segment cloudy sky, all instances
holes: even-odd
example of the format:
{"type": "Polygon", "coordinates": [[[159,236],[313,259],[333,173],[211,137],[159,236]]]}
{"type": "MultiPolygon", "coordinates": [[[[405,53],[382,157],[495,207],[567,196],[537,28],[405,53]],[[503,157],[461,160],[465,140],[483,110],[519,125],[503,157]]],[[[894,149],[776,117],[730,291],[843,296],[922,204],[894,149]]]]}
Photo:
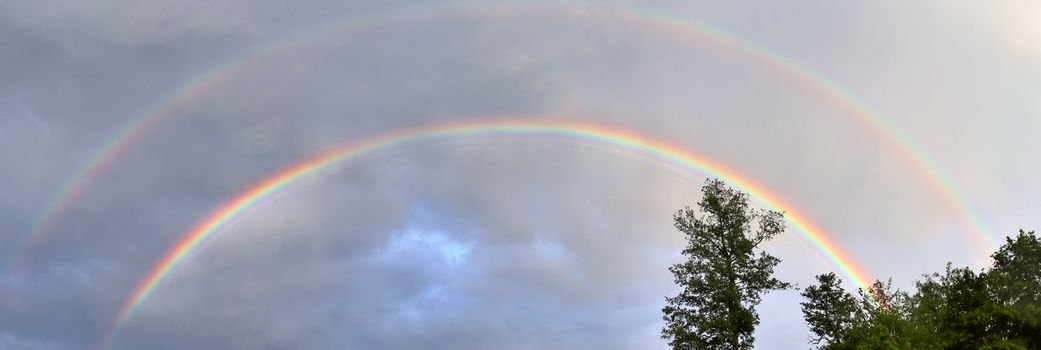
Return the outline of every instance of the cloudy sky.
{"type": "MultiPolygon", "coordinates": [[[[521,118],[532,121],[572,121],[627,130],[701,155],[753,181],[823,230],[854,266],[875,278],[892,277],[901,288],[921,274],[941,270],[946,262],[982,268],[990,244],[1019,229],[1039,228],[1041,102],[1041,4],[1031,1],[978,2],[970,1],[777,2],[611,1],[522,2],[153,0],[133,1],[0,0],[0,282],[0,348],[22,350],[98,349],[133,289],[163,254],[197,222],[250,185],[313,154],[363,138],[444,123],[521,118]],[[100,163],[92,158],[113,141],[126,145],[100,163]],[[78,180],[76,196],[62,196],[62,186],[78,180]],[[118,137],[129,126],[137,137],[118,137]]],[[[698,200],[707,174],[681,172],[659,163],[557,137],[463,137],[391,147],[338,165],[258,205],[190,254],[116,330],[110,349],[665,349],[659,336],[663,298],[676,292],[666,266],[678,261],[684,237],[672,228],[671,213],[698,200]]],[[[807,349],[797,290],[770,294],[761,306],[757,345],[767,349],[807,349]]],[[[765,248],[782,259],[777,276],[805,287],[816,274],[839,270],[792,227],[765,248]]]]}

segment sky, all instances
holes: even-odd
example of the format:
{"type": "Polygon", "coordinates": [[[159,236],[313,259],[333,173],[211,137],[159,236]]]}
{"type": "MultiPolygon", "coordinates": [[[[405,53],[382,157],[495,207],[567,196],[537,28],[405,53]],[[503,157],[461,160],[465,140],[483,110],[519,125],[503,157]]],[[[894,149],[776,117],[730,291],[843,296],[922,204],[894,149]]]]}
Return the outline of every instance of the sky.
{"type": "MultiPolygon", "coordinates": [[[[19,350],[112,349],[660,349],[663,299],[678,292],[666,267],[682,260],[683,235],[672,227],[672,213],[699,200],[705,179],[718,176],[751,194],[756,207],[783,211],[815,229],[808,233],[790,220],[787,231],[762,248],[781,259],[775,276],[805,288],[817,274],[836,272],[849,283],[848,270],[907,289],[923,274],[942,270],[947,262],[980,270],[1007,234],[1040,228],[1041,169],[1035,140],[1041,137],[1041,4],[1033,1],[874,1],[869,3],[709,1],[404,1],[0,0],[0,339],[0,348],[19,350]],[[200,223],[265,180],[325,152],[395,136],[406,138],[340,159],[242,208],[179,257],[145,294],[140,287],[200,223]],[[552,132],[487,132],[487,127],[503,120],[534,126],[571,125],[589,130],[615,130],[698,160],[692,169],[641,150],[552,132]],[[486,128],[439,137],[407,138],[445,125],[486,128]]],[[[809,333],[800,316],[798,290],[772,292],[758,308],[757,349],[806,349],[809,333]]]]}

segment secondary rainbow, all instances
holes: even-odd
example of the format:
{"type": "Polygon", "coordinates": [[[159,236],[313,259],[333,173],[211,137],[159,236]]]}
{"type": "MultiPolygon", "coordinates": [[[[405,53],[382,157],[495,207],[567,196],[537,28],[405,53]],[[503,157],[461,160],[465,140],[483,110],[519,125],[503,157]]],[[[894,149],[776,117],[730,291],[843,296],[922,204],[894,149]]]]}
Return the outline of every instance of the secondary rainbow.
{"type": "Polygon", "coordinates": [[[193,252],[236,219],[265,200],[304,179],[343,162],[384,149],[438,139],[514,136],[554,137],[621,151],[661,164],[675,167],[684,171],[723,179],[733,186],[749,194],[754,200],[771,209],[785,212],[785,218],[805,240],[847,277],[847,281],[856,287],[865,288],[870,279],[860,267],[830,239],[825,232],[794,207],[761,185],[709,158],[663,141],[624,130],[590,123],[535,120],[531,119],[515,120],[505,120],[459,123],[395,132],[358,141],[321,153],[278,171],[227,201],[186,232],[162,257],[136,286],[120,310],[112,325],[102,338],[99,349],[106,349],[114,338],[118,329],[151,294],[162,281],[193,252]]]}

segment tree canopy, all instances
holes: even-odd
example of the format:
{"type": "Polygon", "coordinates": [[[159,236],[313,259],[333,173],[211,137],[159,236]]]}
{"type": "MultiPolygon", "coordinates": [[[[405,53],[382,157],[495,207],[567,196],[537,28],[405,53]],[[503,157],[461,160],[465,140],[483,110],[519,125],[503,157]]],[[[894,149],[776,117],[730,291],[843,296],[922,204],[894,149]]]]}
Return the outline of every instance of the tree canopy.
{"type": "MultiPolygon", "coordinates": [[[[802,313],[812,335],[808,340],[812,347],[830,350],[865,349],[940,349],[1041,350],[1041,241],[1035,233],[1021,230],[991,255],[994,264],[980,271],[948,264],[942,273],[927,274],[913,283],[913,291],[894,289],[891,279],[884,282],[877,280],[868,287],[851,293],[842,287],[842,280],[833,273],[817,275],[815,283],[802,290],[802,313]]],[[[685,260],[670,267],[675,283],[682,289],[675,297],[666,297],[661,335],[674,350],[707,349],[743,350],[753,348],[755,327],[761,322],[756,309],[764,294],[774,290],[792,289],[792,285],[773,277],[774,269],[781,261],[762,250],[761,245],[785,231],[783,213],[750,208],[746,194],[728,187],[721,180],[710,180],[702,187],[703,197],[697,204],[697,210],[687,207],[674,214],[674,226],[686,237],[686,245],[682,251],[685,260]]]]}
{"type": "Polygon", "coordinates": [[[818,275],[817,284],[807,287],[802,293],[806,301],[801,303],[805,320],[814,335],[809,342],[823,349],[1041,349],[1041,243],[1035,233],[1020,231],[1015,238],[1008,237],[1005,244],[991,256],[994,261],[990,268],[979,272],[966,268],[956,268],[948,264],[943,274],[933,273],[914,283],[915,292],[892,291],[889,283],[876,282],[866,291],[860,291],[856,298],[840,288],[841,282],[834,274],[818,275]]]}

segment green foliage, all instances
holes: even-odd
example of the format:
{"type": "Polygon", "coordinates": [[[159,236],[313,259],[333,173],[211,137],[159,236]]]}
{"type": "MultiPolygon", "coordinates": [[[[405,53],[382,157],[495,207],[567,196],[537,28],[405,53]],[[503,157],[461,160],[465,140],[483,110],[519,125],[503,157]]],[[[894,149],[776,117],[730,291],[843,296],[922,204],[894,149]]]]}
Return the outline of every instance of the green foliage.
{"type": "Polygon", "coordinates": [[[1021,230],[1015,240],[1007,237],[1006,242],[993,256],[994,264],[987,277],[992,288],[990,294],[995,305],[994,316],[998,326],[996,331],[1002,339],[1007,339],[1012,342],[1029,344],[1029,349],[1041,349],[1041,242],[1034,232],[1027,233],[1021,230]]]}
{"type": "Polygon", "coordinates": [[[978,349],[989,343],[986,331],[994,321],[990,315],[993,309],[988,296],[988,285],[984,274],[977,274],[966,268],[953,268],[949,263],[944,275],[937,274],[927,275],[915,284],[917,290],[911,310],[911,321],[920,326],[924,334],[933,335],[931,341],[941,344],[939,348],[978,349]]]}
{"type": "Polygon", "coordinates": [[[751,349],[754,341],[753,332],[760,320],[755,308],[761,301],[762,295],[771,290],[788,289],[792,286],[773,277],[773,269],[781,260],[758,249],[759,245],[783,232],[785,228],[782,213],[749,208],[747,195],[729,188],[721,180],[710,180],[703,188],[703,199],[698,203],[699,213],[688,207],[674,214],[674,226],[686,235],[687,245],[682,253],[688,260],[670,267],[676,282],[683,289],[676,297],[666,298],[667,304],[663,309],[666,325],[662,331],[662,338],[668,340],[672,349],[723,349],[728,350],[751,349]]]}
{"type": "Polygon", "coordinates": [[[813,345],[842,343],[850,330],[864,320],[864,315],[856,300],[840,286],[841,281],[833,272],[828,274],[816,276],[818,284],[806,288],[801,294],[808,301],[801,303],[804,317],[811,330],[818,337],[809,339],[813,345]]]}
{"type": "Polygon", "coordinates": [[[817,338],[810,338],[811,343],[825,349],[1041,349],[1041,243],[1034,233],[1020,232],[1015,239],[1010,238],[992,257],[995,263],[989,270],[977,273],[967,268],[953,268],[949,263],[943,274],[933,273],[915,282],[915,294],[891,290],[891,283],[876,282],[866,291],[860,291],[860,299],[854,304],[853,297],[840,288],[841,281],[832,274],[817,276],[818,284],[809,287],[802,293],[806,300],[802,303],[804,318],[817,338]]]}

